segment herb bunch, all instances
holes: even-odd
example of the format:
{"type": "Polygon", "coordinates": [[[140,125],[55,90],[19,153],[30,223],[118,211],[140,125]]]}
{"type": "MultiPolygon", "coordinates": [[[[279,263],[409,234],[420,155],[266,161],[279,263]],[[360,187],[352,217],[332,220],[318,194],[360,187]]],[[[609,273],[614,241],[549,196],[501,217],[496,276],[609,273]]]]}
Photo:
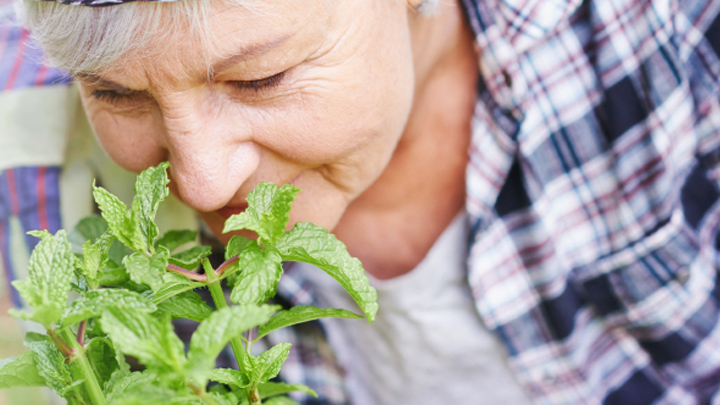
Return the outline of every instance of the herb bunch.
{"type": "Polygon", "coordinates": [[[299,190],[291,185],[260,184],[247,198],[247,210],[226,220],[224,232],[246,229],[257,233],[257,240],[233,235],[225,251],[225,262],[213,269],[208,259],[212,249],[202,245],[176,253],[179,247],[196,239],[194,231],[169,231],[160,237],[154,218],[161,201],[168,195],[167,162],[140,173],[135,184],[136,195],[129,208],[104,188],[93,186],[93,196],[103,216],[83,219],[69,235],[62,229],[53,235],[46,231],[30,232],[41,240],[31,254],[27,280],[12,282],[33,311],[10,310],[13,316],[41,324],[48,333],[27,333],[25,343],[30,350],[14,358],[0,360],[0,388],[23,386],[48,386],[71,404],[214,404],[219,405],[256,404],[277,405],[295,402],[283,395],[296,390],[316,395],[305,385],[271,382],[278,374],[291,348],[284,342],[254,356],[253,344],[274,330],[325,317],[358,318],[362,316],[340,309],[295,306],[288,310],[266,303],[274,296],[283,271],[282,261],[297,261],[313,264],[335,278],[357,303],[369,323],[377,312],[376,291],[370,286],[359,261],[348,254],[346,247],[325,229],[309,223],[299,223],[286,232],[291,205],[299,190]],[[186,349],[170,323],[179,317],[200,322],[186,349]],[[216,369],[216,358],[229,342],[240,369],[216,369]],[[194,290],[208,287],[216,309],[206,304],[194,290]],[[229,306],[221,287],[222,279],[232,287],[229,306]],[[128,356],[144,366],[143,371],[131,371],[128,356]],[[202,265],[203,273],[193,271],[202,265]]]}

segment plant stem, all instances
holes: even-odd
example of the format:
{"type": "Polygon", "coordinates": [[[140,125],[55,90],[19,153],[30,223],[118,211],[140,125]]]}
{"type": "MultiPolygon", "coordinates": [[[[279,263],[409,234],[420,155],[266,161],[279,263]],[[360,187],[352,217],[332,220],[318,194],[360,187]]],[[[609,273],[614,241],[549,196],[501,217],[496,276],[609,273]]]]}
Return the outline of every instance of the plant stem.
{"type": "Polygon", "coordinates": [[[224,272],[234,264],[238,262],[239,258],[239,255],[235,255],[221,264],[214,273],[219,277],[222,276],[224,272]]]}
{"type": "Polygon", "coordinates": [[[191,280],[202,282],[207,282],[207,275],[199,274],[194,272],[175,265],[169,263],[166,267],[167,271],[173,272],[191,280]]]}
{"type": "Polygon", "coordinates": [[[69,360],[75,353],[57,334],[56,330],[52,329],[47,329],[47,333],[55,345],[65,357],[69,360]]]}
{"type": "Polygon", "coordinates": [[[84,340],[86,329],[87,324],[87,320],[84,320],[79,324],[77,336],[77,340],[78,344],[82,347],[84,347],[84,340]]]}
{"type": "MultiPolygon", "coordinates": [[[[208,287],[216,307],[218,310],[227,307],[228,305],[218,279],[208,260],[204,259],[202,262],[206,274],[208,278],[208,287]]],[[[233,337],[230,342],[233,351],[240,370],[243,370],[243,366],[245,353],[242,343],[239,337],[233,337]]]]}
{"type": "Polygon", "coordinates": [[[70,359],[72,361],[77,361],[81,371],[84,375],[85,385],[90,398],[90,402],[94,405],[104,405],[106,402],[103,392],[96,377],[95,372],[86,355],[84,350],[77,341],[77,339],[69,328],[65,328],[61,333],[64,340],[69,343],[70,346],[75,353],[73,355],[70,359]]]}

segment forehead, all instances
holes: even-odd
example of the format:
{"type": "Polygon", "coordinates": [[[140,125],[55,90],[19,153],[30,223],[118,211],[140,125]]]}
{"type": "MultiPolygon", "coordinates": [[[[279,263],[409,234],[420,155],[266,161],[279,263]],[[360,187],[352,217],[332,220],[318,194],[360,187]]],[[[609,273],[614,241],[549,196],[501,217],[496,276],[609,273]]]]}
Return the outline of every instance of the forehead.
{"type": "Polygon", "coordinates": [[[92,75],[105,77],[134,76],[143,71],[147,79],[161,77],[179,80],[197,80],[198,76],[207,77],[238,64],[253,64],[255,68],[270,64],[281,64],[294,53],[317,45],[328,36],[337,18],[336,2],[309,0],[253,0],[240,2],[236,4],[214,2],[206,14],[198,13],[182,19],[160,16],[159,32],[140,49],[129,52],[110,66],[92,75]]]}

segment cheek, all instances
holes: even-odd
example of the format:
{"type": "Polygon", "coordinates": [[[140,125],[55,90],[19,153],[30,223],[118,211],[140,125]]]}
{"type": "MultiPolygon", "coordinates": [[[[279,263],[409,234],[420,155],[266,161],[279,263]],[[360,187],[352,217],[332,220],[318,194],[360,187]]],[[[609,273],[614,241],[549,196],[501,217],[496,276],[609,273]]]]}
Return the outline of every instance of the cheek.
{"type": "Polygon", "coordinates": [[[83,103],[91,126],[102,148],[114,162],[126,170],[137,173],[150,166],[154,166],[167,159],[165,150],[157,141],[157,132],[151,112],[131,116],[129,115],[112,113],[103,108],[99,102],[84,98],[83,103]]]}

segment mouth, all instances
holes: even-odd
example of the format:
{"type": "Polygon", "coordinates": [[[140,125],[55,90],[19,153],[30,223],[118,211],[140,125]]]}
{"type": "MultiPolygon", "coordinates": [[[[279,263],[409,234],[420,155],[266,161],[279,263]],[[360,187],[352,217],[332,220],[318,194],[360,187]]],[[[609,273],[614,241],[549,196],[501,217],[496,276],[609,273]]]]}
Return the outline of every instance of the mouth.
{"type": "Polygon", "coordinates": [[[215,211],[222,217],[226,220],[233,215],[239,214],[245,211],[248,207],[248,203],[243,203],[239,204],[227,205],[215,211]]]}

